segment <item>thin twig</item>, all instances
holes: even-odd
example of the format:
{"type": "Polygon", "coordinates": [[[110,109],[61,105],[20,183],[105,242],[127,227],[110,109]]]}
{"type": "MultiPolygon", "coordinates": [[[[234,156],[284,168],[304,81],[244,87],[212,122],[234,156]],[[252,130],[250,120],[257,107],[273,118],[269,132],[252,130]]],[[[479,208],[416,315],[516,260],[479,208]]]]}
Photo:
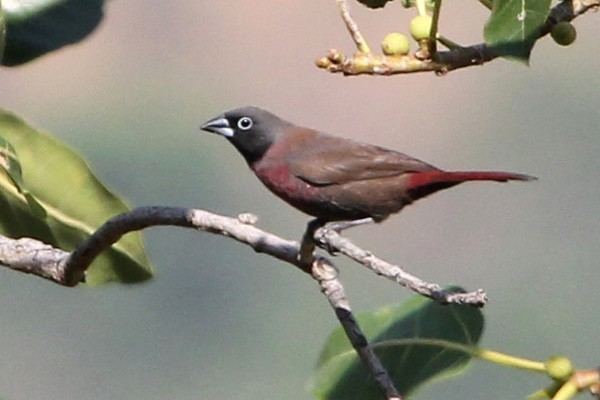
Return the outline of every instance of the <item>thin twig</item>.
{"type": "Polygon", "coordinates": [[[351,16],[349,12],[349,8],[347,4],[346,0],[336,0],[340,13],[345,24],[347,29],[351,35],[354,42],[359,52],[366,54],[368,54],[371,52],[369,47],[366,41],[362,35],[356,23],[351,16]]]}
{"type": "Polygon", "coordinates": [[[579,391],[583,390],[588,389],[590,393],[597,398],[600,398],[600,367],[594,369],[584,370],[580,370],[576,371],[570,379],[575,384],[579,391]]]}
{"type": "Polygon", "coordinates": [[[468,304],[476,306],[483,306],[487,301],[487,297],[484,291],[480,289],[474,292],[466,293],[462,293],[450,292],[441,288],[438,284],[426,282],[419,278],[405,271],[401,267],[389,263],[377,257],[370,252],[357,246],[347,238],[341,236],[335,231],[326,227],[319,229],[316,233],[316,239],[318,245],[330,251],[338,251],[377,274],[385,277],[417,293],[441,303],[468,304]]]}
{"type": "Polygon", "coordinates": [[[353,315],[343,287],[337,276],[337,270],[330,261],[324,258],[318,258],[313,264],[311,275],[319,284],[323,293],[328,299],[351,344],[381,390],[387,400],[402,400],[389,374],[373,350],[353,315]]]}

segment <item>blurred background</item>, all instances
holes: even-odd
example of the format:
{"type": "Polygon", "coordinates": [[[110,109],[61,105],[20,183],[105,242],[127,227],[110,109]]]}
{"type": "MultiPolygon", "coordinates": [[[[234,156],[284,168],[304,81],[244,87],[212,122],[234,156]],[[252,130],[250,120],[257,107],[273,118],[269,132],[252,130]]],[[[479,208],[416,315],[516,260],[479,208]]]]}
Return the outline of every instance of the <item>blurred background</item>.
{"type": "MultiPolygon", "coordinates": [[[[312,62],[333,46],[351,53],[352,46],[333,1],[211,2],[108,1],[104,23],[86,40],[15,69],[0,68],[0,106],[16,112],[38,128],[47,129],[81,153],[104,183],[135,205],[165,205],[203,208],[231,216],[247,210],[260,216],[259,226],[290,238],[299,238],[308,218],[273,197],[256,180],[232,146],[217,136],[200,133],[199,124],[224,110],[243,105],[259,105],[299,124],[393,148],[448,169],[502,169],[537,175],[540,181],[524,184],[466,184],[421,201],[381,225],[356,229],[349,234],[357,243],[433,282],[486,289],[491,299],[485,310],[487,325],[482,345],[539,360],[556,353],[570,355],[580,368],[600,365],[598,338],[600,203],[599,91],[598,16],[590,13],[574,21],[580,36],[573,46],[561,49],[547,37],[535,47],[530,67],[501,60],[438,77],[430,73],[388,77],[343,77],[318,70],[312,62]]],[[[145,232],[146,247],[156,269],[156,279],[141,285],[66,289],[34,277],[0,269],[0,397],[9,400],[54,399],[311,399],[306,387],[322,345],[337,321],[314,282],[295,269],[224,238],[177,228],[160,228],[145,232]]],[[[413,395],[415,399],[522,398],[547,382],[541,377],[475,362],[464,378],[432,384],[413,395]]],[[[341,258],[337,262],[355,311],[364,311],[404,301],[411,293],[341,258]]],[[[414,12],[395,2],[376,12],[352,2],[354,15],[373,48],[390,31],[406,32],[414,12]]],[[[441,32],[464,44],[479,42],[487,11],[475,2],[450,2],[442,14],[441,32]]]]}

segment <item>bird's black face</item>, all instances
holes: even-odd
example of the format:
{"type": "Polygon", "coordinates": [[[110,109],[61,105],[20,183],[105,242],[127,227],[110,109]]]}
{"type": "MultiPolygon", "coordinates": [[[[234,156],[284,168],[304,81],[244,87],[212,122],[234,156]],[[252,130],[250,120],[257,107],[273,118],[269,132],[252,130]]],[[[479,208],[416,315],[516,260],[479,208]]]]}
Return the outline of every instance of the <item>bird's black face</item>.
{"type": "Polygon", "coordinates": [[[269,148],[275,141],[285,127],[290,125],[268,111],[255,107],[244,107],[229,111],[217,117],[210,120],[201,126],[201,129],[209,132],[216,133],[225,137],[233,144],[244,157],[249,164],[260,160],[269,148]]]}

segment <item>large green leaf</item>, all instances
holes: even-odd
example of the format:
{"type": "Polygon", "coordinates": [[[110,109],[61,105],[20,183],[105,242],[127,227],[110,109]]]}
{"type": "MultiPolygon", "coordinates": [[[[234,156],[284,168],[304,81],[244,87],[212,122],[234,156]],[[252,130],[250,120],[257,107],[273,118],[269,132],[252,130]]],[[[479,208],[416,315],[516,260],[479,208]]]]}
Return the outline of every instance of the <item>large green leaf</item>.
{"type": "MultiPolygon", "coordinates": [[[[406,394],[432,379],[457,374],[462,371],[470,359],[470,355],[451,346],[452,343],[475,345],[479,340],[483,331],[484,319],[480,310],[469,306],[441,305],[417,295],[401,306],[382,308],[375,312],[362,314],[356,318],[401,393],[406,394]]],[[[381,393],[364,367],[359,360],[341,328],[337,328],[329,337],[322,351],[312,385],[312,390],[318,399],[362,400],[381,399],[381,393]]]]}
{"type": "Polygon", "coordinates": [[[104,0],[3,0],[2,5],[6,20],[6,46],[2,64],[11,66],[21,64],[29,61],[48,52],[58,49],[66,45],[78,42],[92,32],[102,19],[104,0]]]}
{"type": "MultiPolygon", "coordinates": [[[[0,198],[0,233],[12,237],[33,237],[66,250],[71,250],[110,217],[128,211],[127,206],[95,178],[86,163],[70,149],[55,139],[30,127],[19,118],[8,112],[0,110],[0,144],[5,143],[3,154],[5,168],[0,168],[0,198]]],[[[132,282],[142,281],[151,277],[151,269],[142,244],[141,233],[132,233],[125,236],[108,251],[104,252],[91,266],[86,276],[87,282],[93,285],[109,281],[132,282]]]]}
{"type": "Polygon", "coordinates": [[[551,0],[494,0],[491,15],[485,26],[484,33],[486,43],[493,48],[498,55],[515,59],[527,63],[534,44],[539,37],[540,29],[549,15],[551,0]]]}
{"type": "Polygon", "coordinates": [[[2,60],[5,46],[5,42],[6,28],[5,22],[4,13],[2,9],[2,0],[0,0],[0,61],[2,60]]]}

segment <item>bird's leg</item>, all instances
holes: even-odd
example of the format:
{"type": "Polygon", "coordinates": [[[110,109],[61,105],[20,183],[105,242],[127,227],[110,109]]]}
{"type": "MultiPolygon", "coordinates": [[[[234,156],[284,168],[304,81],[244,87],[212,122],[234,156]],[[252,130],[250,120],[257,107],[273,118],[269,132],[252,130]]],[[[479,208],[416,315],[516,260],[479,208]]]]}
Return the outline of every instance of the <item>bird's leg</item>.
{"type": "Polygon", "coordinates": [[[345,230],[358,226],[373,223],[375,222],[373,218],[369,217],[361,219],[346,221],[341,221],[329,223],[325,225],[325,228],[332,230],[338,233],[340,233],[345,230]]]}
{"type": "Polygon", "coordinates": [[[298,255],[298,259],[301,265],[309,271],[314,257],[313,255],[316,247],[314,238],[316,231],[325,225],[325,222],[317,218],[318,219],[311,220],[307,225],[306,231],[303,236],[300,248],[298,255]]]}
{"type": "MultiPolygon", "coordinates": [[[[373,223],[376,221],[372,218],[369,217],[361,219],[356,220],[342,221],[332,222],[324,225],[322,233],[326,235],[326,231],[333,231],[339,234],[343,231],[353,227],[373,223]]],[[[331,246],[325,241],[320,240],[321,244],[326,243],[320,247],[324,247],[329,254],[335,256],[339,252],[331,246]]],[[[323,238],[320,233],[319,238],[323,238]]]]}

